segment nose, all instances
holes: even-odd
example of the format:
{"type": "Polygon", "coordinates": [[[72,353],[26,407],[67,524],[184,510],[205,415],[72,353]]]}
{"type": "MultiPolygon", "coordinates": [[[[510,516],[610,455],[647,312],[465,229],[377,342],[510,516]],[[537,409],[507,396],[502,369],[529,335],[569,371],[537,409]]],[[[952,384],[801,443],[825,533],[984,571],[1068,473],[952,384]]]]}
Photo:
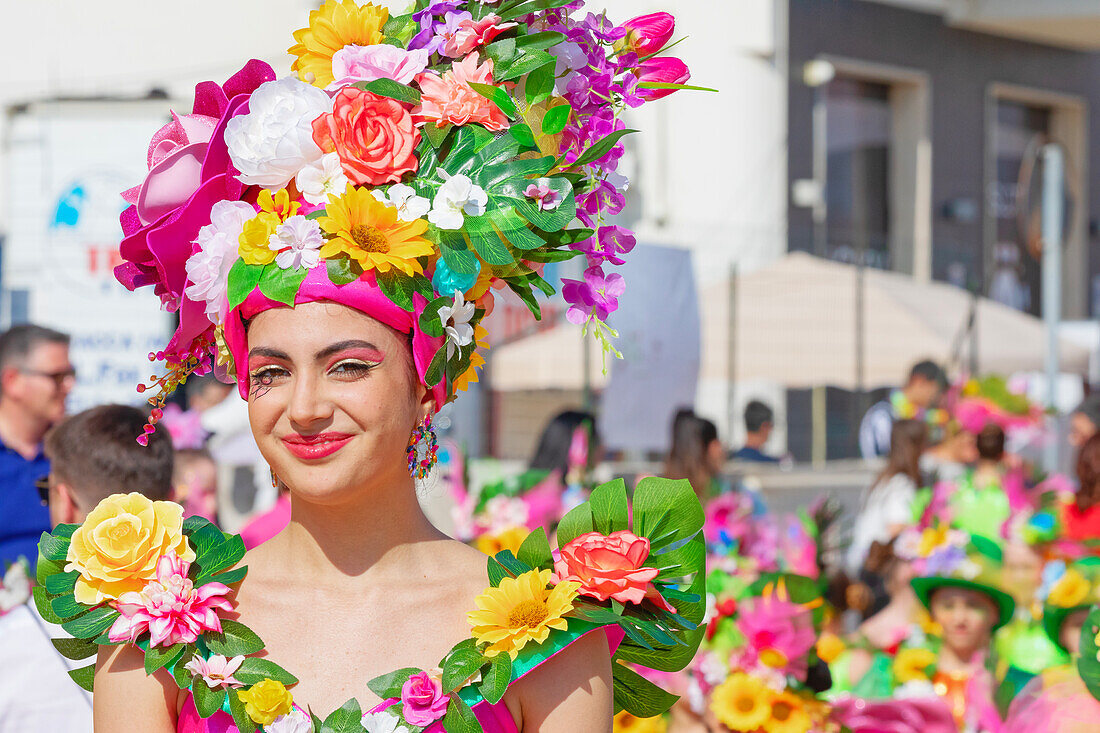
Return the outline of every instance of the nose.
{"type": "Polygon", "coordinates": [[[309,426],[332,417],[333,411],[333,404],[324,394],[318,380],[306,374],[299,374],[295,379],[292,389],[289,403],[287,407],[287,415],[292,424],[299,426],[309,426]]]}

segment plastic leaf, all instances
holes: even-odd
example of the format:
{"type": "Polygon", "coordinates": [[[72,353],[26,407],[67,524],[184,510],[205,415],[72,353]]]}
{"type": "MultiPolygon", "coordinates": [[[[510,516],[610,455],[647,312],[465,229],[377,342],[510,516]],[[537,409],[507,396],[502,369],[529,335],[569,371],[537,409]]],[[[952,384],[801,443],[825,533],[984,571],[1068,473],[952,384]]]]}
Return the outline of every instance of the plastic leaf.
{"type": "Polygon", "coordinates": [[[399,669],[372,679],[367,684],[369,689],[382,699],[399,698],[401,694],[401,688],[410,677],[421,672],[419,668],[408,667],[399,669]]]}
{"type": "Polygon", "coordinates": [[[484,47],[483,52],[488,58],[492,59],[494,63],[494,67],[503,66],[509,64],[516,55],[517,45],[517,39],[513,38],[505,38],[493,42],[484,47]]]}
{"type": "Polygon", "coordinates": [[[443,661],[442,687],[444,693],[450,693],[457,690],[483,666],[487,660],[471,643],[471,639],[457,645],[448,654],[443,661]]]}
{"type": "Polygon", "coordinates": [[[555,31],[542,31],[517,37],[516,42],[517,47],[528,49],[549,49],[565,41],[567,37],[563,34],[555,31]]]}
{"type": "Polygon", "coordinates": [[[92,693],[93,688],[95,669],[95,664],[68,671],[69,676],[82,688],[92,693]]]}
{"type": "Polygon", "coordinates": [[[524,93],[527,104],[532,105],[544,101],[550,97],[554,91],[555,75],[555,66],[550,64],[544,64],[528,75],[524,85],[524,93]]]}
{"type": "Polygon", "coordinates": [[[256,287],[264,270],[263,266],[246,264],[244,260],[238,259],[230,270],[228,278],[227,296],[229,308],[233,309],[240,305],[256,287]]]}
{"type": "Polygon", "coordinates": [[[298,679],[279,665],[265,658],[253,657],[246,657],[233,676],[241,682],[247,685],[254,684],[268,678],[279,682],[287,686],[298,683],[298,679]]]}
{"type": "Polygon", "coordinates": [[[622,709],[639,718],[655,717],[667,711],[680,698],[667,692],[621,664],[613,664],[613,673],[615,705],[617,709],[622,709]]]}
{"type": "Polygon", "coordinates": [[[43,531],[38,544],[39,555],[47,559],[56,563],[64,563],[70,542],[68,538],[59,537],[43,531]]]}
{"type": "Polygon", "coordinates": [[[482,733],[482,729],[476,717],[468,705],[457,695],[452,695],[445,715],[441,722],[446,733],[482,733]]]}
{"type": "Polygon", "coordinates": [[[473,82],[469,82],[469,86],[482,96],[494,103],[508,118],[513,118],[518,113],[515,104],[508,93],[504,88],[489,84],[473,82]]]}
{"type": "Polygon", "coordinates": [[[380,96],[390,98],[411,105],[420,105],[422,96],[418,90],[389,78],[381,78],[366,82],[357,82],[352,85],[380,96]]]}
{"type": "Polygon", "coordinates": [[[594,489],[590,499],[593,520],[596,530],[605,535],[609,535],[613,532],[629,529],[629,510],[625,482],[622,478],[603,484],[594,489]]]}
{"type": "Polygon", "coordinates": [[[144,666],[147,675],[151,675],[158,670],[175,662],[182,656],[185,648],[185,644],[179,643],[167,648],[151,646],[145,651],[144,666]]]}
{"type": "Polygon", "coordinates": [[[327,260],[326,261],[326,266],[329,278],[332,283],[336,285],[344,285],[355,281],[364,273],[359,264],[347,257],[341,257],[327,260]]]}
{"type": "MultiPolygon", "coordinates": [[[[81,614],[62,624],[62,628],[74,637],[86,639],[98,637],[102,633],[108,630],[119,616],[118,612],[107,606],[102,606],[81,614]]],[[[54,610],[58,611],[58,603],[54,601],[54,610]]],[[[70,596],[62,596],[59,600],[73,598],[70,596]]]]}
{"type": "Polygon", "coordinates": [[[232,570],[207,576],[199,579],[194,582],[196,587],[212,582],[217,582],[229,586],[240,582],[246,577],[248,568],[245,565],[232,570]]]}
{"type": "Polygon", "coordinates": [[[506,692],[511,681],[511,657],[507,654],[499,654],[491,659],[491,663],[483,672],[483,677],[478,689],[483,698],[491,704],[497,703],[506,692]]]}
{"type": "Polygon", "coordinates": [[[264,267],[258,285],[261,293],[272,300],[290,306],[294,306],[297,293],[308,272],[303,266],[293,270],[285,270],[273,263],[264,267]]]}
{"type": "Polygon", "coordinates": [[[45,621],[52,624],[59,625],[65,620],[53,611],[51,602],[52,600],[44,586],[37,585],[33,587],[32,592],[36,608],[45,621]]]}
{"type": "Polygon", "coordinates": [[[363,713],[357,700],[351,699],[327,717],[321,727],[321,733],[361,733],[364,729],[361,721],[363,713]]]}
{"type": "Polygon", "coordinates": [[[625,129],[611,133],[595,143],[588,149],[574,162],[567,167],[572,168],[578,168],[596,161],[602,158],[618,143],[620,139],[627,135],[638,131],[631,129],[625,129]]]}
{"type": "Polygon", "coordinates": [[[205,638],[207,645],[212,652],[229,657],[253,654],[261,651],[264,647],[264,643],[256,633],[238,621],[227,619],[221,620],[222,634],[208,634],[205,638]]]}
{"type": "Polygon", "coordinates": [[[572,108],[568,103],[551,107],[544,116],[542,122],[542,132],[549,135],[555,135],[561,133],[565,128],[572,113],[572,108]]]}
{"type": "Polygon", "coordinates": [[[200,569],[197,578],[202,579],[237,564],[243,558],[246,551],[243,541],[239,535],[234,535],[218,544],[209,546],[197,555],[196,564],[200,569]]]}
{"type": "Polygon", "coordinates": [[[227,692],[227,696],[231,715],[240,733],[255,733],[257,726],[255,722],[251,720],[246,711],[244,702],[239,699],[238,690],[232,689],[227,692]]]}
{"type": "Polygon", "coordinates": [[[553,557],[545,529],[540,527],[528,534],[518,550],[518,559],[533,568],[540,569],[551,567],[553,563],[553,557]]]}
{"type": "Polygon", "coordinates": [[[70,660],[80,660],[93,656],[98,650],[98,646],[84,639],[68,638],[55,638],[50,640],[53,645],[61,655],[70,660]]]}
{"type": "Polygon", "coordinates": [[[72,571],[53,574],[46,578],[45,585],[48,592],[53,595],[59,595],[73,592],[76,581],[80,576],[79,571],[72,571]]]}
{"type": "Polygon", "coordinates": [[[1100,651],[1096,642],[1097,630],[1100,625],[1100,607],[1093,607],[1088,616],[1081,630],[1080,656],[1077,662],[1077,668],[1081,677],[1092,696],[1100,701],[1100,659],[1098,655],[1100,651]]]}
{"type": "Polygon", "coordinates": [[[563,546],[582,534],[595,531],[591,505],[587,502],[579,505],[568,512],[559,524],[557,533],[559,546],[563,546]]]}
{"type": "Polygon", "coordinates": [[[212,688],[200,679],[197,684],[193,685],[192,692],[193,700],[197,711],[201,717],[208,718],[221,710],[226,697],[226,689],[222,687],[212,688]]]}

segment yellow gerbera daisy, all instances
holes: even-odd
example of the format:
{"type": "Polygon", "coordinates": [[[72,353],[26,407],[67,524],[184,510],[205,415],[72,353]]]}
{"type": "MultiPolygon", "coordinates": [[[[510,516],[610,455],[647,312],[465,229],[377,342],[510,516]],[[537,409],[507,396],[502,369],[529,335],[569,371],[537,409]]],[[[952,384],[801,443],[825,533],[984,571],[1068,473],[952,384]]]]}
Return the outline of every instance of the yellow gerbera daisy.
{"type": "Polygon", "coordinates": [[[621,711],[613,718],[613,733],[666,733],[668,726],[663,716],[657,716],[646,718],[638,718],[625,711],[621,711]]]}
{"type": "Polygon", "coordinates": [[[767,733],[807,733],[811,727],[812,721],[806,710],[802,700],[797,696],[789,692],[777,693],[771,703],[769,719],[762,725],[767,733]]]}
{"type": "Polygon", "coordinates": [[[320,248],[320,257],[328,259],[339,253],[347,254],[365,270],[374,269],[383,273],[395,268],[410,276],[423,272],[422,267],[416,258],[433,254],[436,250],[431,241],[421,236],[428,228],[428,222],[420,218],[406,222],[399,219],[397,209],[376,199],[367,188],[357,188],[350,185],[342,196],[330,195],[325,217],[319,217],[318,222],[322,230],[333,236],[320,248]]]}
{"type": "Polygon", "coordinates": [[[291,67],[302,81],[324,88],[335,80],[332,71],[332,58],[336,52],[349,45],[368,46],[380,44],[383,40],[382,30],[389,17],[388,9],[371,4],[366,4],[360,7],[355,0],[326,0],[320,8],[310,13],[308,27],[295,31],[293,35],[297,43],[287,51],[297,57],[291,67]]]}
{"type": "Polygon", "coordinates": [[[270,238],[280,223],[297,214],[301,203],[291,200],[287,189],[281,189],[273,195],[269,190],[263,189],[256,200],[261,210],[255,217],[244,224],[239,240],[239,254],[246,263],[252,265],[267,265],[275,260],[276,252],[268,246],[270,238]]]}
{"type": "Polygon", "coordinates": [[[730,676],[714,690],[711,697],[710,708],[720,722],[732,730],[744,733],[755,731],[772,718],[772,701],[775,695],[756,679],[742,672],[736,672],[730,676]]]}
{"type": "Polygon", "coordinates": [[[475,541],[476,549],[491,557],[504,550],[508,550],[516,555],[523,541],[528,537],[529,533],[526,527],[510,527],[494,534],[485,534],[478,537],[475,541]]]}
{"type": "Polygon", "coordinates": [[[467,390],[470,384],[479,382],[478,370],[485,364],[485,358],[479,353],[477,349],[488,349],[488,330],[479,324],[475,327],[474,338],[477,347],[472,354],[469,368],[455,379],[453,385],[454,393],[467,390]]]}
{"type": "Polygon", "coordinates": [[[1083,604],[1087,597],[1090,586],[1088,580],[1077,569],[1071,568],[1066,570],[1063,575],[1053,587],[1050,592],[1047,600],[1052,605],[1064,608],[1070,608],[1083,604]]]}
{"type": "Polygon", "coordinates": [[[475,601],[479,610],[467,614],[474,638],[480,643],[490,643],[484,654],[490,658],[506,651],[513,659],[529,642],[542,643],[547,639],[550,629],[564,630],[568,627],[564,614],[572,610],[579,586],[577,582],[563,581],[551,589],[546,588],[551,576],[551,570],[530,570],[515,578],[504,578],[498,587],[486,589],[475,601]]]}
{"type": "Polygon", "coordinates": [[[926,680],[930,678],[926,670],[937,661],[936,655],[931,650],[920,648],[909,648],[898,651],[893,662],[893,669],[894,675],[898,682],[905,683],[916,680],[926,680]]]}

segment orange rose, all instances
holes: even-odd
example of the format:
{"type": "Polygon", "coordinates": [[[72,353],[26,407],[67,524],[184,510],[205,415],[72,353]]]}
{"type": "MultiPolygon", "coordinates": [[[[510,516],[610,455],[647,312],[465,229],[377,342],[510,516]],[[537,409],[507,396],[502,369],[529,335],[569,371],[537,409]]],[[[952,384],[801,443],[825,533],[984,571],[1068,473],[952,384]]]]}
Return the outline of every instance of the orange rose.
{"type": "Polygon", "coordinates": [[[336,94],[332,113],[323,114],[313,121],[313,139],[325,153],[336,152],[349,179],[356,184],[376,186],[399,181],[404,173],[417,170],[418,162],[414,152],[421,139],[409,112],[397,101],[353,87],[344,87],[336,94]]]}
{"type": "Polygon", "coordinates": [[[640,604],[646,597],[662,608],[674,612],[673,608],[666,603],[652,583],[659,573],[657,568],[643,567],[650,553],[650,540],[623,529],[606,536],[597,532],[587,533],[576,538],[562,548],[554,570],[552,582],[572,581],[580,583],[579,593],[604,601],[611,599],[624,603],[640,604]]]}

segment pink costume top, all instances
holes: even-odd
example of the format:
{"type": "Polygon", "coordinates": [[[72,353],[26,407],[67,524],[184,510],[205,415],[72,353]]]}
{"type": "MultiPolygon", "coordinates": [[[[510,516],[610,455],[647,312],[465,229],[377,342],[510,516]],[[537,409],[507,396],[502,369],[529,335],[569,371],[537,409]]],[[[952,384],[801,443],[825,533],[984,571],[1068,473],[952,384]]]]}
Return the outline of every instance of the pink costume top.
{"type": "MultiPolygon", "coordinates": [[[[599,627],[577,622],[571,619],[568,630],[563,632],[554,631],[544,644],[522,650],[513,665],[513,682],[554,657],[571,644],[590,633],[602,630],[606,635],[610,651],[613,655],[624,637],[623,629],[615,625],[599,627]]],[[[189,692],[178,720],[177,733],[240,733],[230,715],[222,711],[205,720],[197,712],[192,697],[189,692]]],[[[519,733],[511,714],[502,698],[495,705],[477,697],[476,692],[469,698],[464,694],[463,698],[470,705],[485,733],[519,733]]],[[[395,699],[391,699],[366,712],[372,713],[383,711],[400,702],[395,699]]],[[[426,729],[425,733],[437,733],[444,729],[437,723],[426,729]]]]}
{"type": "Polygon", "coordinates": [[[252,519],[241,529],[240,534],[246,549],[250,550],[268,541],[289,525],[291,514],[291,503],[289,494],[282,494],[274,506],[268,511],[252,519]]]}

